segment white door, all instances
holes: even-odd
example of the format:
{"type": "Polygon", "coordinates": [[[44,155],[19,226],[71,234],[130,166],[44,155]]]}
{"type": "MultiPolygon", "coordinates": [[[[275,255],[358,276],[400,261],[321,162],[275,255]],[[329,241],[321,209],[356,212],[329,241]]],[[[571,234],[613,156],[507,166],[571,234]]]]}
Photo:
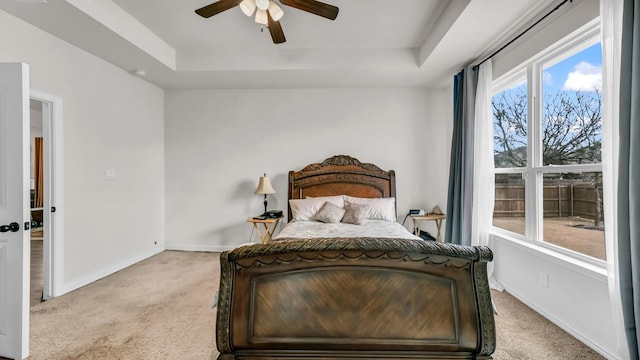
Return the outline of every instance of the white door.
{"type": "Polygon", "coordinates": [[[28,184],[29,174],[29,86],[28,65],[19,63],[0,64],[0,356],[16,359],[23,359],[28,356],[29,325],[30,233],[24,227],[26,222],[30,221],[29,212],[29,188],[28,184]]]}

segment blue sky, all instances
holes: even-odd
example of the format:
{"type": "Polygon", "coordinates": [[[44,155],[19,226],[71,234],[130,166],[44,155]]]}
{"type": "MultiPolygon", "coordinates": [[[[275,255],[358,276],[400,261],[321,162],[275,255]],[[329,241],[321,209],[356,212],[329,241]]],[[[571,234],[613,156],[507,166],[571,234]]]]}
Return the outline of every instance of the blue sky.
{"type": "Polygon", "coordinates": [[[597,43],[582,51],[550,67],[545,69],[543,77],[543,91],[555,92],[559,90],[574,90],[593,91],[595,85],[601,89],[602,77],[601,66],[602,68],[601,44],[597,43]]]}
{"type": "MultiPolygon", "coordinates": [[[[543,74],[543,92],[547,92],[554,93],[561,90],[566,90],[573,91],[577,90],[588,91],[593,91],[595,86],[601,89],[602,77],[602,54],[601,43],[598,42],[576,54],[565,59],[544,69],[543,74]]],[[[526,92],[526,80],[523,81],[503,91],[511,91],[517,89],[526,92]]]]}
{"type": "MultiPolygon", "coordinates": [[[[600,43],[596,43],[578,53],[550,66],[546,67],[543,71],[543,98],[548,94],[555,94],[559,91],[568,91],[572,93],[577,90],[586,91],[592,91],[596,88],[601,89],[602,81],[602,52],[600,43]]],[[[526,83],[523,82],[503,91],[508,94],[510,92],[526,92],[526,83]]],[[[500,151],[501,147],[498,143],[494,144],[496,150],[500,151]]]]}

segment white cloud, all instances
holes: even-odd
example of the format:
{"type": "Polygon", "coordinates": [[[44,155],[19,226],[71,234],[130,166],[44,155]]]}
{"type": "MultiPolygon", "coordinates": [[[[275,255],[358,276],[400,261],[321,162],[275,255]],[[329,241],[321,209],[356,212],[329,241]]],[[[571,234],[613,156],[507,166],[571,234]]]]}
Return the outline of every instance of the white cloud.
{"type": "Polygon", "coordinates": [[[562,90],[589,91],[593,91],[596,89],[600,89],[602,85],[602,71],[600,66],[596,66],[584,61],[582,61],[574,67],[574,70],[568,74],[567,78],[564,83],[562,90]]]}

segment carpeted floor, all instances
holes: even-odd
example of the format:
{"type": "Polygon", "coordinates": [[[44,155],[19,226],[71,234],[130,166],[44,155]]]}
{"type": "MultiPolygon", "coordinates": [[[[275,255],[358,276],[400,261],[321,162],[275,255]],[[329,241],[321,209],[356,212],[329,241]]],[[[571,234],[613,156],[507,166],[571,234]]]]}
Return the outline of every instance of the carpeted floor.
{"type": "MultiPolygon", "coordinates": [[[[215,359],[217,355],[215,344],[215,310],[210,307],[219,281],[219,254],[212,253],[166,251],[160,254],[68,294],[36,305],[31,308],[31,360],[118,359],[126,360],[165,359],[215,359]]],[[[603,359],[602,357],[557,327],[541,317],[507,293],[494,292],[493,296],[500,314],[496,317],[497,331],[497,350],[493,356],[497,360],[548,359],[552,360],[589,359],[603,359]]]]}
{"type": "Polygon", "coordinates": [[[492,297],[499,313],[495,317],[497,337],[497,343],[496,350],[493,356],[495,360],[529,360],[537,359],[560,360],[599,360],[605,358],[536,312],[506,292],[492,291],[492,297]]]}
{"type": "Polygon", "coordinates": [[[219,254],[210,253],[167,251],[70,293],[41,303],[31,308],[31,333],[30,360],[113,359],[213,359],[215,351],[215,310],[211,308],[213,296],[218,286],[219,278],[219,254]]]}
{"type": "Polygon", "coordinates": [[[43,291],[43,239],[36,239],[32,236],[31,242],[30,275],[30,302],[31,306],[38,304],[42,301],[43,291]]]}

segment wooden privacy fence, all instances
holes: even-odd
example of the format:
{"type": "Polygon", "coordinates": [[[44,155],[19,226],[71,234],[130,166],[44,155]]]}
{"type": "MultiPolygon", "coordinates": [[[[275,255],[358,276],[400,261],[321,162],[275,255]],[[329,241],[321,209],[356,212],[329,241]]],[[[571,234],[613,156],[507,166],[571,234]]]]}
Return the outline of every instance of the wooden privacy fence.
{"type": "MultiPolygon", "coordinates": [[[[589,184],[558,184],[556,185],[544,185],[543,190],[544,201],[543,205],[544,217],[558,217],[577,216],[598,221],[602,221],[601,201],[602,197],[602,187],[598,186],[596,194],[596,186],[589,184]]],[[[515,184],[495,184],[495,194],[494,217],[524,217],[525,211],[525,190],[524,185],[515,184]]]]}

